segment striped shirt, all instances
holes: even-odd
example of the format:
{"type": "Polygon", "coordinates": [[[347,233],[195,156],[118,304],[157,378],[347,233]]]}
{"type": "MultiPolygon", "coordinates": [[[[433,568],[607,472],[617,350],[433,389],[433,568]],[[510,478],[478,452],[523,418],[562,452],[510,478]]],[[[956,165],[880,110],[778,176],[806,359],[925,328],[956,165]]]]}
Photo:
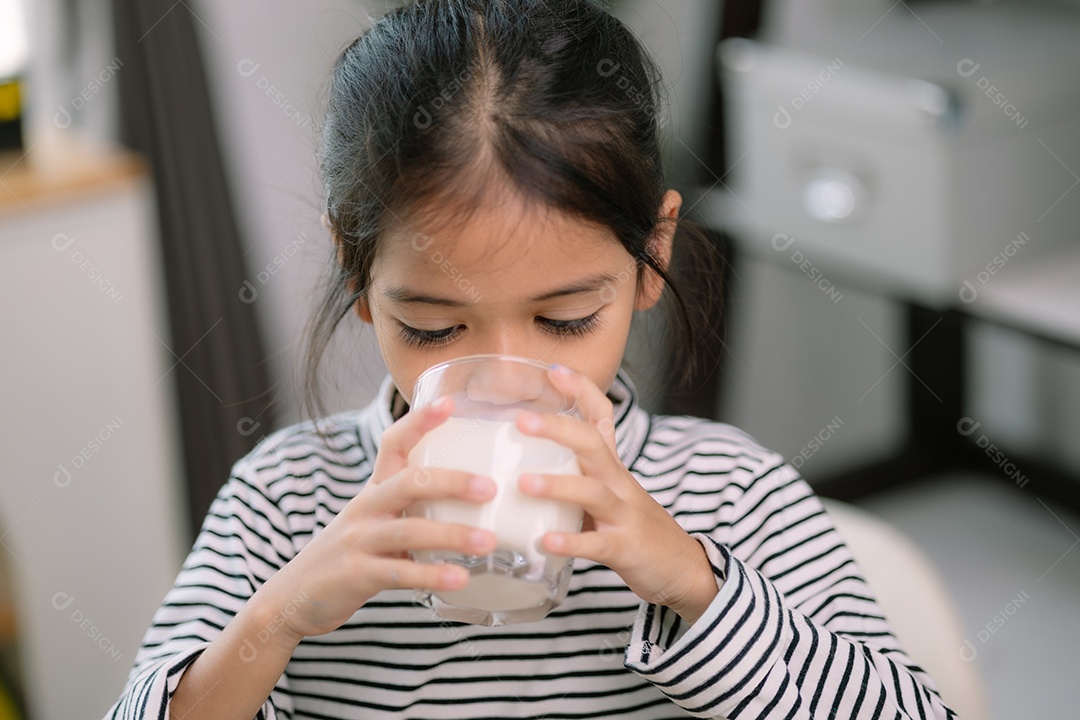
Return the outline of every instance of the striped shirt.
{"type": "MultiPolygon", "coordinates": [[[[651,415],[639,406],[633,383],[621,371],[608,394],[615,404],[617,450],[626,467],[661,505],[704,546],[720,589],[707,611],[691,626],[666,607],[642,603],[612,570],[590,561],[576,559],[568,598],[543,621],[492,628],[444,621],[412,600],[412,591],[386,591],[373,598],[336,631],[302,640],[258,718],[624,718],[631,720],[670,718],[953,718],[929,678],[901,649],[851,556],[817,498],[791,465],[730,425],[695,418],[651,415]]],[[[338,414],[320,421],[330,439],[324,444],[310,422],[283,429],[266,438],[239,463],[216,498],[192,550],[148,630],[121,698],[108,714],[112,718],[166,718],[169,700],[185,669],[218,634],[257,589],[332,520],[370,476],[382,432],[393,422],[402,400],[387,377],[374,401],[360,412],[338,414]]]]}

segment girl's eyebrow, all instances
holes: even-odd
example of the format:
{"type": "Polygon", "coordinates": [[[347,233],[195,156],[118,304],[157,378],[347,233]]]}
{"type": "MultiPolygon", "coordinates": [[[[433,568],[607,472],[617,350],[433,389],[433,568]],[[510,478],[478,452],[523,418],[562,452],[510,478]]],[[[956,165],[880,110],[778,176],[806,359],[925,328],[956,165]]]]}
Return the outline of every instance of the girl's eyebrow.
{"type": "MultiPolygon", "coordinates": [[[[618,277],[609,273],[600,273],[576,282],[571,285],[538,295],[530,299],[529,303],[538,303],[566,296],[591,292],[597,292],[607,285],[614,284],[620,281],[618,277]]],[[[468,302],[434,296],[414,291],[406,287],[396,287],[384,291],[384,296],[394,302],[401,304],[422,304],[447,307],[461,307],[474,304],[468,302]]]]}

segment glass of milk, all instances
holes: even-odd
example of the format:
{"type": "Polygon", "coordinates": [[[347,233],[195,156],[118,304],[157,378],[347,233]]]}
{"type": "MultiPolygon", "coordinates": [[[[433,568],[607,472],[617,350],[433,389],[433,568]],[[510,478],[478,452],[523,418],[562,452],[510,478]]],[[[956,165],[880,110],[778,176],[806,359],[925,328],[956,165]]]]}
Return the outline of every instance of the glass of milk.
{"type": "Polygon", "coordinates": [[[491,531],[498,537],[496,551],[484,557],[445,551],[414,551],[411,556],[419,562],[460,564],[471,572],[470,582],[462,590],[434,593],[419,590],[415,599],[448,620],[492,626],[540,620],[565,599],[574,560],[550,555],[540,550],[540,540],[547,531],[579,532],[584,512],[580,506],[527,496],[517,488],[522,473],[580,475],[575,453],[551,440],[523,435],[515,426],[516,416],[523,411],[581,416],[574,399],[556,388],[548,376],[549,365],[528,359],[503,355],[473,355],[431,367],[417,379],[410,408],[420,408],[448,395],[454,400],[452,417],[426,434],[409,454],[410,465],[461,470],[492,478],[497,486],[495,497],[484,505],[456,500],[430,500],[414,503],[406,514],[442,522],[462,524],[491,531]]]}

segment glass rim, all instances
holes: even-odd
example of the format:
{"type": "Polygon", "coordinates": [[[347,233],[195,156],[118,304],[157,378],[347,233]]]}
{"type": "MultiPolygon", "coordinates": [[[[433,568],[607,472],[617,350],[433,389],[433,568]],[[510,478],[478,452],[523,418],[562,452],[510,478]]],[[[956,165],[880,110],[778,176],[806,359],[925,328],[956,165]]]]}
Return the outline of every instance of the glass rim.
{"type": "Polygon", "coordinates": [[[417,384],[427,376],[432,375],[450,366],[477,362],[494,360],[515,362],[524,365],[530,365],[535,368],[547,371],[552,369],[552,365],[534,359],[513,355],[493,353],[484,353],[465,356],[441,362],[426,369],[416,378],[417,384]]]}
{"type": "MultiPolygon", "coordinates": [[[[519,365],[530,366],[538,370],[546,372],[552,370],[554,365],[522,356],[496,353],[483,353],[463,356],[438,363],[426,369],[419,375],[414,383],[413,388],[411,407],[415,404],[417,389],[428,378],[436,375],[451,366],[469,364],[495,360],[515,363],[519,365]]],[[[569,406],[563,409],[559,414],[572,414],[580,411],[576,397],[563,392],[559,391],[569,402],[569,406]]]]}

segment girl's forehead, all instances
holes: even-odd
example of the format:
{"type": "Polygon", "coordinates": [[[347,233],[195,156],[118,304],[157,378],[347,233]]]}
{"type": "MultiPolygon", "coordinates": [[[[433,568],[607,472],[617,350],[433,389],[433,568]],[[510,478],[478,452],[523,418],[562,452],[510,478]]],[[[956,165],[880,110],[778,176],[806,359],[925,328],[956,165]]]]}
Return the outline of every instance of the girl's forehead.
{"type": "Polygon", "coordinates": [[[514,267],[534,268],[537,272],[583,265],[610,263],[629,256],[610,229],[568,213],[540,204],[509,201],[501,204],[488,202],[464,211],[452,209],[441,212],[437,209],[410,215],[408,220],[398,223],[380,238],[374,271],[396,269],[410,273],[441,272],[463,273],[466,268],[478,275],[507,271],[514,267]]]}

